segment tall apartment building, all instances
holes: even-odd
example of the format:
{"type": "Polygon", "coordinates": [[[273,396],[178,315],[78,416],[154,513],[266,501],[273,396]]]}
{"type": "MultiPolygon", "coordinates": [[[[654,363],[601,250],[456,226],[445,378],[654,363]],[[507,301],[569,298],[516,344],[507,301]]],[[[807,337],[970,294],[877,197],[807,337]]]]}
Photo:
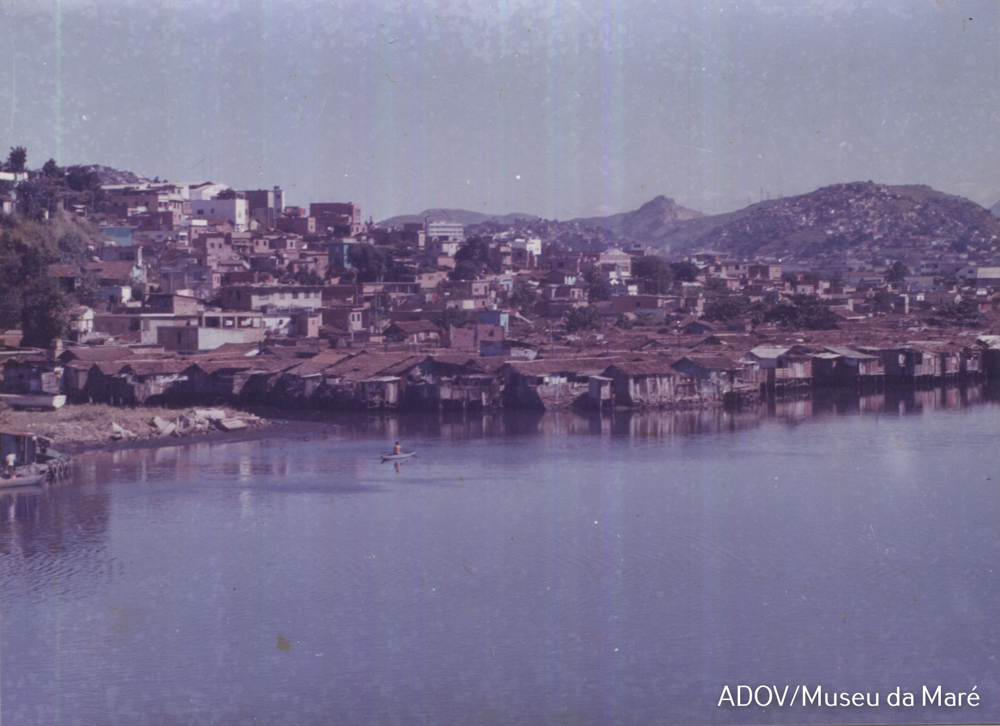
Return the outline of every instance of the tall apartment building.
{"type": "Polygon", "coordinates": [[[277,218],[281,216],[284,206],[284,194],[279,185],[270,190],[249,190],[241,192],[247,201],[250,218],[269,228],[275,228],[277,218]]]}

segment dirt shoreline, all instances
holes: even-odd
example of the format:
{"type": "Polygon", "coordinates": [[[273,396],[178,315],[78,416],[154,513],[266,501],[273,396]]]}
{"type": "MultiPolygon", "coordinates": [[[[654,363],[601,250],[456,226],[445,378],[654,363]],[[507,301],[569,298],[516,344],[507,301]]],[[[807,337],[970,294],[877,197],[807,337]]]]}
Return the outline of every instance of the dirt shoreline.
{"type": "Polygon", "coordinates": [[[67,454],[135,448],[150,448],[180,446],[197,443],[234,442],[257,439],[278,433],[292,432],[301,428],[292,422],[271,419],[228,406],[208,408],[199,407],[173,408],[156,407],[126,408],[97,404],[80,404],[43,412],[0,410],[0,428],[35,433],[50,438],[54,449],[67,454]],[[219,420],[241,420],[245,428],[227,431],[220,428],[219,420]]]}

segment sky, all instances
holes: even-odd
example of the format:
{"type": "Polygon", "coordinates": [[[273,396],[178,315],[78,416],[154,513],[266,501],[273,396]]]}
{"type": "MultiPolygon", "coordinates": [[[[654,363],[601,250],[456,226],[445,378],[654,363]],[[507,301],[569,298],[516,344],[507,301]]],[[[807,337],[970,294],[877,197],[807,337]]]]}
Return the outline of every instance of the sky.
{"type": "Polygon", "coordinates": [[[61,164],[98,163],[172,181],[220,181],[239,189],[283,187],[289,204],[354,200],[375,220],[434,207],[461,208],[492,213],[520,212],[561,219],[629,211],[661,193],[705,214],[731,211],[768,197],[805,193],[829,184],[869,179],[886,184],[924,184],[990,206],[1000,199],[1000,3],[945,0],[749,0],[718,2],[663,0],[210,0],[0,0],[0,149],[23,144],[34,168],[52,156],[61,164]]]}

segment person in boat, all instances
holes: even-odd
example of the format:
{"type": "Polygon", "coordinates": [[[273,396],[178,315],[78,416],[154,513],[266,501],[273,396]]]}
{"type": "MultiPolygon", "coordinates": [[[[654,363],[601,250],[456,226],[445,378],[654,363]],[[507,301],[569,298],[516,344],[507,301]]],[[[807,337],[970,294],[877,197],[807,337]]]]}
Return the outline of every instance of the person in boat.
{"type": "Polygon", "coordinates": [[[12,452],[5,457],[6,474],[7,478],[13,478],[14,476],[16,461],[16,454],[12,452]]]}
{"type": "Polygon", "coordinates": [[[397,441],[394,446],[393,451],[393,455],[399,455],[402,453],[402,449],[400,443],[397,441]]]}

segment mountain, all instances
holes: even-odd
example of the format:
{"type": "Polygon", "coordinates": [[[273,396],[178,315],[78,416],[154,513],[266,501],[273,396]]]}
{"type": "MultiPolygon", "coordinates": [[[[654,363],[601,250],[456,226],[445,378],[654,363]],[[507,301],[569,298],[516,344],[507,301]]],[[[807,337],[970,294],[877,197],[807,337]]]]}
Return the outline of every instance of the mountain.
{"type": "Polygon", "coordinates": [[[668,245],[672,252],[696,248],[708,248],[743,256],[758,254],[809,256],[846,249],[881,237],[887,243],[917,238],[937,238],[967,242],[1000,237],[1000,221],[984,208],[965,198],[946,194],[923,185],[892,186],[877,184],[869,181],[827,186],[806,194],[756,204],[733,213],[695,220],[679,233],[662,238],[657,242],[668,245]]]}
{"type": "Polygon", "coordinates": [[[988,210],[996,217],[1000,217],[1000,202],[998,202],[988,210]]]}
{"type": "MultiPolygon", "coordinates": [[[[577,218],[564,223],[604,229],[616,236],[656,247],[672,256],[707,248],[735,256],[749,257],[755,254],[807,258],[827,254],[841,254],[877,241],[883,247],[899,242],[939,239],[960,243],[984,243],[1000,237],[1000,218],[983,207],[963,197],[946,194],[924,185],[889,186],[868,181],[831,185],[806,194],[764,201],[729,213],[707,216],[680,206],[665,196],[657,196],[636,210],[605,217],[577,218]]],[[[423,222],[423,217],[474,224],[486,221],[512,222],[516,219],[539,219],[530,215],[489,215],[461,210],[427,210],[421,214],[396,217],[383,221],[383,225],[401,225],[405,222],[423,222]]],[[[1000,212],[1000,203],[993,211],[1000,212]]]]}
{"type": "Polygon", "coordinates": [[[677,205],[673,199],[660,195],[646,203],[636,210],[605,217],[577,218],[569,221],[583,226],[603,228],[621,237],[641,241],[663,238],[677,231],[681,227],[678,223],[700,218],[704,216],[699,212],[677,205]]]}
{"type": "Polygon", "coordinates": [[[541,218],[535,215],[520,213],[514,213],[502,215],[492,215],[461,209],[429,209],[414,215],[401,215],[389,218],[378,223],[382,227],[401,227],[407,223],[423,223],[426,217],[430,217],[432,221],[454,222],[466,225],[481,224],[487,222],[497,222],[503,224],[511,224],[519,220],[536,220],[541,218]]]}
{"type": "MultiPolygon", "coordinates": [[[[627,229],[625,220],[648,220],[653,215],[640,215],[651,202],[634,212],[605,219],[605,224],[617,224],[625,235],[674,255],[701,249],[709,249],[744,257],[756,254],[809,256],[840,251],[880,238],[889,241],[933,237],[966,242],[1000,237],[1000,220],[984,208],[965,198],[946,194],[922,185],[892,186],[877,184],[869,181],[833,185],[802,195],[765,201],[730,213],[665,221],[661,224],[633,221],[634,226],[627,229]]],[[[586,220],[591,224],[601,225],[600,220],[586,220]]]]}

